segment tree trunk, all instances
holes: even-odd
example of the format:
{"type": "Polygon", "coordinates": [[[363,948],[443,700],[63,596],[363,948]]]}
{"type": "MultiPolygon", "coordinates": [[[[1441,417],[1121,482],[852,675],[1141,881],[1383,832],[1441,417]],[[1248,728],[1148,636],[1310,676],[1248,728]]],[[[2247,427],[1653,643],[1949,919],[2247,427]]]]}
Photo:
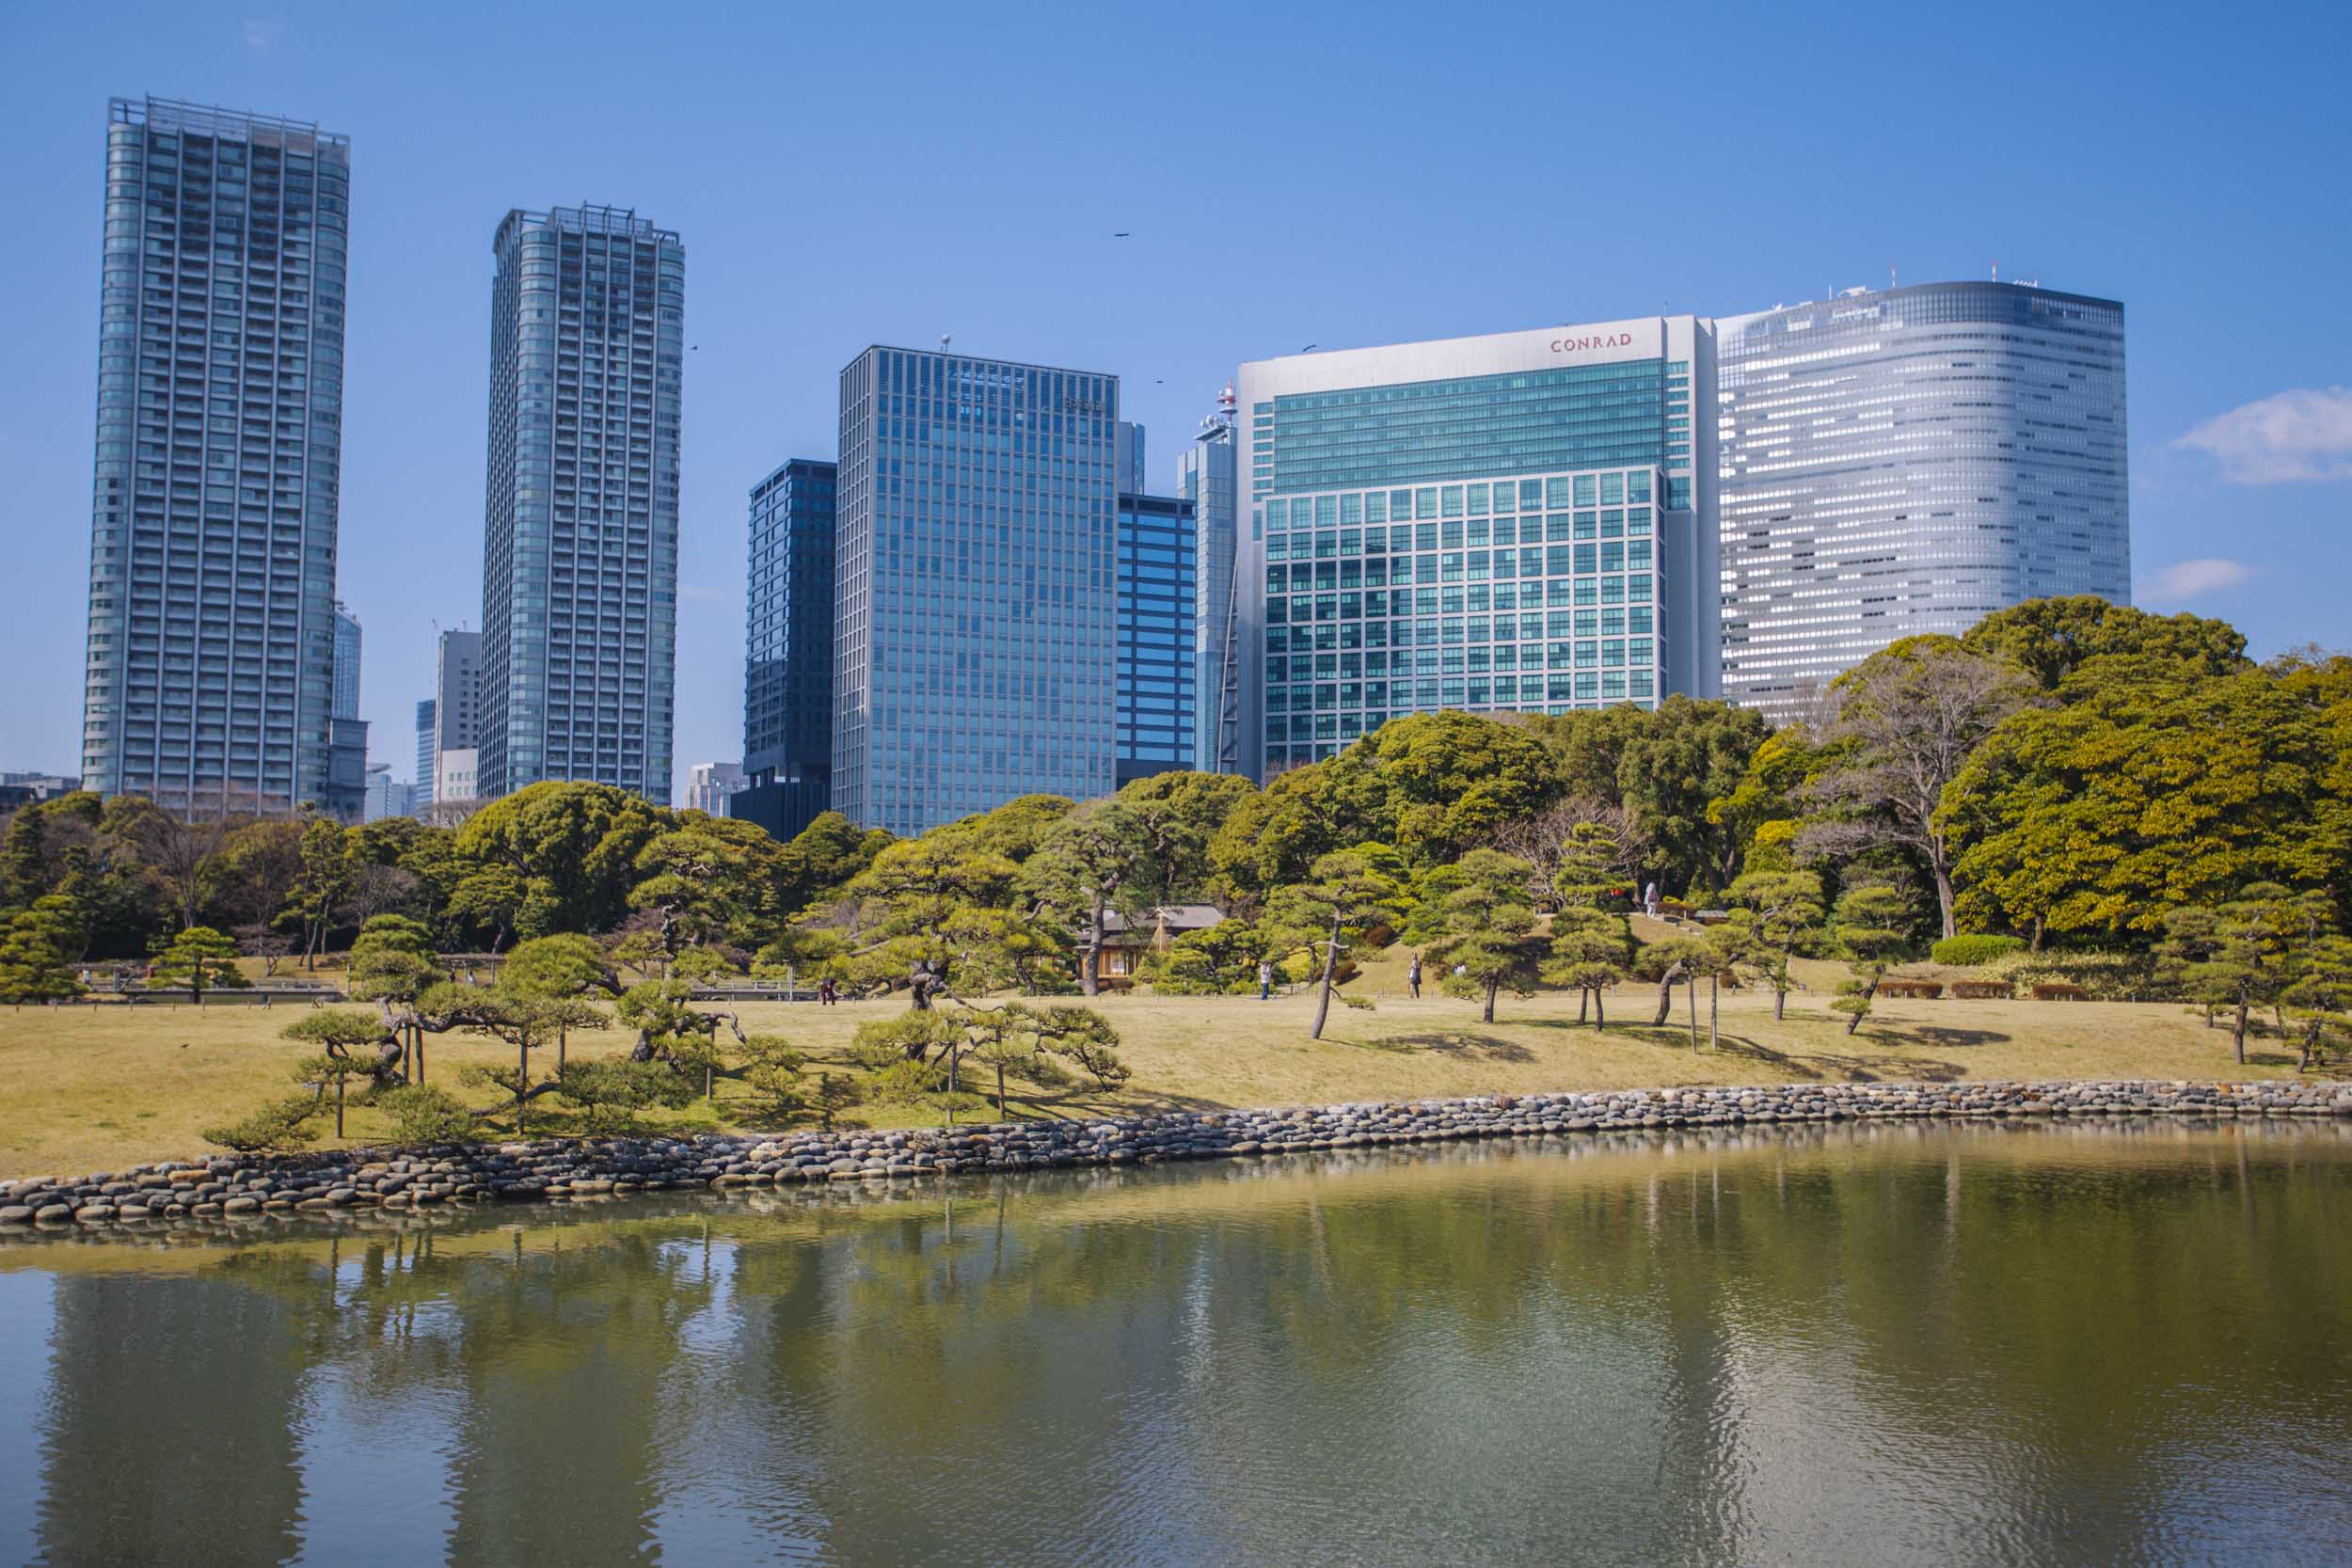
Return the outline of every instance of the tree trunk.
{"type": "Polygon", "coordinates": [[[558,1076],[562,1075],[567,1061],[567,1026],[559,1023],[558,1049],[558,1076]]]}
{"type": "Polygon", "coordinates": [[[1695,1054],[1699,1048],[1695,1005],[1695,974],[1686,977],[1684,982],[1688,1004],[1688,1017],[1692,1045],[1695,1054]]]}
{"type": "Polygon", "coordinates": [[[1592,1023],[1597,1033],[1604,1029],[1605,1022],[1602,988],[1597,986],[1592,989],[1592,994],[1594,1008],[1592,1023]]]}
{"type": "Polygon", "coordinates": [[[996,1093],[995,1097],[1000,1120],[1008,1119],[1007,1101],[1004,1065],[1000,1059],[995,1065],[996,1093]]]}
{"type": "Polygon", "coordinates": [[[1660,979],[1657,1009],[1652,1027],[1663,1027],[1670,1018],[1672,988],[1681,976],[1685,966],[1678,961],[1669,966],[1660,979]]]}
{"type": "Polygon", "coordinates": [[[516,1134],[518,1138],[523,1137],[527,1108],[526,1091],[528,1081],[528,1043],[518,1042],[518,1065],[516,1095],[516,1134]]]}
{"type": "Polygon", "coordinates": [[[1710,973],[1710,1001],[1708,1029],[1710,1051],[1720,1051],[1719,1013],[1719,974],[1710,973]]]}
{"type": "Polygon", "coordinates": [[[2235,1064],[2244,1065],[2246,1061],[2245,1047],[2245,1037],[2248,1024],[2249,1000],[2245,991],[2241,990],[2234,1015],[2233,1025],[2233,1053],[2235,1064]]]}
{"type": "Polygon", "coordinates": [[[1859,999],[1865,1006],[1850,1015],[1849,1022],[1844,1032],[1849,1037],[1855,1034],[1861,1022],[1867,1014],[1867,1005],[1874,999],[1877,980],[1873,979],[1861,994],[1859,999]]]}
{"type": "Polygon", "coordinates": [[[1486,987],[1483,1022],[1491,1023],[1495,1021],[1495,1008],[1499,981],[1489,980],[1486,987]]]}
{"type": "Polygon", "coordinates": [[[1335,915],[1330,935],[1327,942],[1327,954],[1320,979],[1317,1007],[1310,1037],[1319,1039],[1326,1024],[1332,990],[1340,927],[1339,921],[1335,915]]]}
{"type": "Polygon", "coordinates": [[[336,1137],[340,1140],[345,1136],[345,1099],[346,1084],[344,1078],[339,1073],[337,1079],[336,1137]]]}
{"type": "Polygon", "coordinates": [[[2046,923],[2042,915],[2037,914],[2033,921],[2028,951],[2038,953],[2042,950],[2046,930],[2046,923]]]}
{"type": "Polygon", "coordinates": [[[1954,909],[1954,895],[1948,869],[1938,856],[1931,856],[1931,865],[1939,901],[1942,936],[1947,939],[1957,935],[1954,909]]]}
{"type": "Polygon", "coordinates": [[[1782,966],[1774,977],[1774,1017],[1776,1022],[1785,1021],[1785,1003],[1788,992],[1788,982],[1785,959],[1782,966]]]}
{"type": "Polygon", "coordinates": [[[1081,967],[1081,988],[1084,995],[1091,999],[1099,993],[1101,956],[1104,912],[1103,901],[1098,897],[1092,901],[1088,943],[1081,967]]]}
{"type": "Polygon", "coordinates": [[[1580,1000],[1579,1023],[1581,1024],[1587,1022],[1592,1000],[1592,988],[1580,986],[1580,1000]]]}

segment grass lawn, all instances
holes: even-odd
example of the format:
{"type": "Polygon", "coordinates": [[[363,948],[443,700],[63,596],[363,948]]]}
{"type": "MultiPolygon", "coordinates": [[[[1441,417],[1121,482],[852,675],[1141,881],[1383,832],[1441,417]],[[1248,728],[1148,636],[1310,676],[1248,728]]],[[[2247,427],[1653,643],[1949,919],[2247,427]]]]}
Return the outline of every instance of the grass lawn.
{"type": "MultiPolygon", "coordinates": [[[[1573,997],[1502,998],[1495,1025],[1481,1023],[1476,1006],[1428,990],[1419,1001],[1404,996],[1401,962],[1374,962],[1348,990],[1375,1002],[1371,1012],[1334,1004],[1325,1040],[1311,1041],[1311,990],[1260,1004],[1252,998],[1106,996],[1097,1004],[1117,1027],[1133,1080],[1113,1094],[1082,1087],[1038,1094],[1011,1085],[1015,1116],[1089,1116],[1157,1108],[1245,1107],[1512,1091],[1812,1081],[2143,1077],[2173,1079],[2293,1076],[2295,1054],[2268,1035],[2249,1038],[2248,1069],[2233,1066],[2226,1031],[2206,1029],[2190,1010],[2166,1004],[1885,1001],[1853,1037],[1826,1006],[1841,967],[1808,964],[1784,1021],[1773,1021],[1769,993],[1725,990],[1721,997],[1721,1050],[1692,1050],[1683,990],[1669,1027],[1650,1028],[1656,988],[1629,983],[1612,996],[1606,1031],[1578,1025],[1573,997]]],[[[0,1010],[0,1175],[76,1174],[205,1151],[199,1132],[295,1088],[288,1073],[306,1050],[277,1036],[303,1007],[150,1006],[0,1010]]],[[[784,1034],[810,1057],[811,1071],[851,1072],[846,1050],[858,1023],[898,1013],[903,1001],[841,1004],[756,1004],[741,1009],[746,1030],[784,1034]]],[[[426,1078],[487,1105],[497,1091],[458,1085],[462,1066],[512,1060],[497,1041],[449,1034],[429,1038],[426,1078]]],[[[717,1101],[668,1118],[681,1127],[743,1126],[740,1085],[721,1081],[717,1101]]],[[[864,1105],[851,1116],[878,1127],[938,1121],[938,1106],[864,1105]]],[[[631,1037],[616,1031],[573,1037],[570,1050],[591,1055],[626,1052],[631,1037]]],[[[559,1130],[564,1115],[544,1100],[532,1108],[533,1129],[559,1130]]],[[[352,1141],[366,1141],[377,1124],[373,1112],[352,1109],[352,1141]]],[[[1707,996],[1697,1008],[1701,1048],[1708,1043],[1707,996]]],[[[966,1107],[963,1119],[993,1119],[993,1111],[966,1107]]],[[[976,1069],[965,1087],[990,1086],[976,1069]]]]}

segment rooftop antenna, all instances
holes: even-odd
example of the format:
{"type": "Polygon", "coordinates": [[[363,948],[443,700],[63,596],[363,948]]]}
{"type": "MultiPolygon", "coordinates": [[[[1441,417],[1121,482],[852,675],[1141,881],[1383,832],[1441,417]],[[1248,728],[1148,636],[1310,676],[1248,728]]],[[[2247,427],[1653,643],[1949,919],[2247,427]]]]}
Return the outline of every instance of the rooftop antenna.
{"type": "Polygon", "coordinates": [[[1897,279],[1898,274],[1896,263],[1890,262],[1890,292],[1898,287],[1897,279]]]}
{"type": "Polygon", "coordinates": [[[951,343],[951,335],[943,333],[940,338],[940,342],[943,349],[945,349],[951,343]]]}
{"type": "Polygon", "coordinates": [[[1996,259],[1992,263],[1992,270],[1991,274],[1993,282],[1999,282],[1998,274],[1998,264],[1996,259]]]}

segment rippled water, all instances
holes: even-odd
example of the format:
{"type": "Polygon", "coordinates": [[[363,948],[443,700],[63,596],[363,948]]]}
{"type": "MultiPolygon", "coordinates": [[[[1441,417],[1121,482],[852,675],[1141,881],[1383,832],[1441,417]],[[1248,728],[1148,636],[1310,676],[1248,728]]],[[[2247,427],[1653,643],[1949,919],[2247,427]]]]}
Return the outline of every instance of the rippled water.
{"type": "Polygon", "coordinates": [[[1912,1125],[1698,1137],[1499,1144],[1017,1179],[876,1196],[831,1189],[474,1214],[335,1231],[307,1221],[257,1225],[233,1243],[80,1239],[0,1246],[0,1563],[1764,1563],[2349,1561],[2352,1546],[2352,1136],[2331,1125],[2296,1131],[2099,1128],[1912,1125]]]}

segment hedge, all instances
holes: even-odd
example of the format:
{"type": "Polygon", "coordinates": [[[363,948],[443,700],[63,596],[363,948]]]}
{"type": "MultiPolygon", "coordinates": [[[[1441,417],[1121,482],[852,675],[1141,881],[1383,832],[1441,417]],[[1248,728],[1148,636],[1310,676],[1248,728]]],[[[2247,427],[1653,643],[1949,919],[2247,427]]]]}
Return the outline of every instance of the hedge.
{"type": "Polygon", "coordinates": [[[2015,936],[1981,934],[1964,934],[1940,940],[1934,943],[1931,952],[1932,960],[1939,964],[1962,967],[1974,967],[2026,949],[2026,942],[2015,936]]]}

